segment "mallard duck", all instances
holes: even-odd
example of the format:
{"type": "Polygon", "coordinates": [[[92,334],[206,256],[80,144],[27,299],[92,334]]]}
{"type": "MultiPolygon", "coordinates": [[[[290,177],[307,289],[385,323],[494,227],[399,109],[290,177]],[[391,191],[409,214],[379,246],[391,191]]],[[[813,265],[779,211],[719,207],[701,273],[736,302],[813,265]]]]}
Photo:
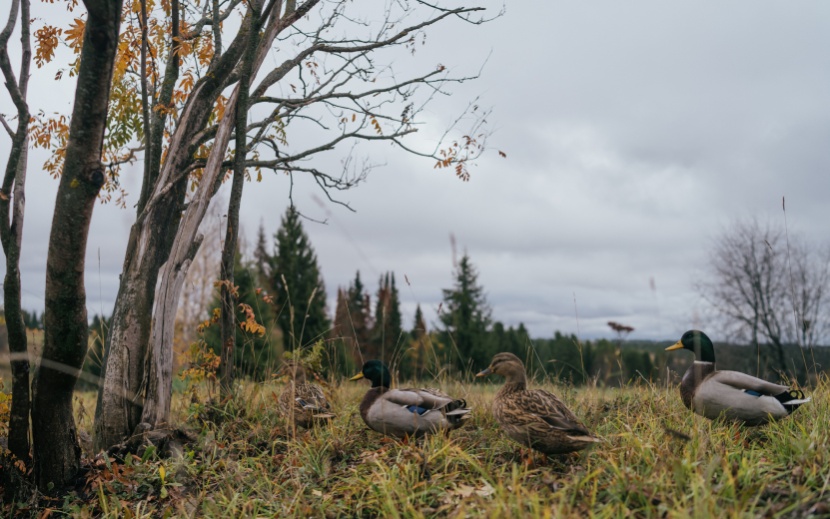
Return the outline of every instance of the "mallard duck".
{"type": "Polygon", "coordinates": [[[695,360],[683,376],[680,386],[681,398],[685,406],[700,415],[710,419],[721,417],[749,425],[759,425],[788,416],[802,404],[810,401],[801,390],[769,382],[744,373],[733,371],[720,371],[716,369],[714,347],[709,337],[701,331],[691,330],[683,334],[680,340],[665,350],[670,351],[684,349],[694,352],[695,360]]]}
{"type": "Polygon", "coordinates": [[[331,410],[330,406],[319,384],[307,381],[306,369],[298,363],[286,363],[282,369],[289,377],[289,382],[278,397],[278,408],[280,412],[290,424],[302,426],[307,429],[312,427],[316,423],[326,423],[332,418],[336,416],[331,410]]]}
{"type": "Polygon", "coordinates": [[[368,427],[383,434],[400,438],[407,437],[417,437],[442,431],[448,432],[461,426],[469,416],[470,410],[463,399],[456,399],[434,389],[390,389],[391,376],[387,367],[380,360],[370,360],[363,365],[361,372],[349,379],[353,381],[365,378],[371,381],[372,385],[365,395],[359,407],[361,417],[368,427]]]}
{"type": "Polygon", "coordinates": [[[598,441],[555,394],[541,389],[527,390],[527,379],[522,361],[515,354],[503,352],[494,356],[488,368],[475,375],[481,377],[495,374],[505,376],[505,384],[498,392],[493,402],[493,415],[508,437],[521,444],[548,455],[567,453],[583,449],[598,441]]]}

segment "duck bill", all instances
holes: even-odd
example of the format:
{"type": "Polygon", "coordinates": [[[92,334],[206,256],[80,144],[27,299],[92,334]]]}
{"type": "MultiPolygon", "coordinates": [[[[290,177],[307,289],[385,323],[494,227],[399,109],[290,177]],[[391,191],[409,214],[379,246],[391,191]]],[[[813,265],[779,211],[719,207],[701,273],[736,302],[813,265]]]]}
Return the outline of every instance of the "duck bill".
{"type": "Polygon", "coordinates": [[[351,381],[356,381],[364,378],[364,376],[362,372],[360,373],[359,373],[349,379],[351,381]]]}
{"type": "Polygon", "coordinates": [[[683,349],[684,347],[681,341],[677,341],[676,343],[666,348],[665,351],[672,351],[680,349],[683,349]]]}
{"type": "Polygon", "coordinates": [[[483,377],[490,375],[492,373],[489,367],[484,370],[476,374],[476,378],[483,377]]]}

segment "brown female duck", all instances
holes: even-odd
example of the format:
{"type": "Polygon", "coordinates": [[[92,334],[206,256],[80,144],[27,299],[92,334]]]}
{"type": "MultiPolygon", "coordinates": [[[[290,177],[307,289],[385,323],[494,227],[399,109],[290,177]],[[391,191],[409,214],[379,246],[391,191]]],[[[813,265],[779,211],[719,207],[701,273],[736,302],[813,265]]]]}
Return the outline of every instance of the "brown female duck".
{"type": "Polygon", "coordinates": [[[495,355],[488,368],[478,373],[477,377],[497,374],[505,377],[505,383],[496,396],[493,403],[493,415],[508,437],[521,444],[548,455],[567,453],[583,449],[599,441],[554,394],[542,389],[527,390],[527,380],[523,363],[515,354],[505,352],[495,355]]]}
{"type": "Polygon", "coordinates": [[[289,375],[290,380],[278,398],[278,410],[289,423],[311,429],[315,423],[325,424],[336,415],[331,412],[331,408],[319,384],[307,381],[305,369],[299,364],[291,362],[285,365],[282,370],[289,375]]]}

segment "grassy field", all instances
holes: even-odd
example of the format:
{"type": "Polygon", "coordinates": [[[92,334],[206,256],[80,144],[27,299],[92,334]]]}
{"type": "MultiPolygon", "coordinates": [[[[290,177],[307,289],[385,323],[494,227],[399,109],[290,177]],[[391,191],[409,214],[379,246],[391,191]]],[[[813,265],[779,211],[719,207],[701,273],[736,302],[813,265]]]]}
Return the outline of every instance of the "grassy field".
{"type": "MultiPolygon", "coordinates": [[[[604,441],[588,452],[524,464],[517,446],[501,434],[488,409],[498,385],[445,385],[443,389],[465,398],[475,408],[472,420],[448,439],[441,434],[418,443],[400,444],[367,429],[356,410],[367,385],[347,382],[331,389],[333,407],[340,413],[329,427],[292,435],[274,411],[279,383],[242,386],[236,403],[215,410],[185,398],[176,402],[176,413],[183,424],[198,436],[181,457],[161,460],[151,450],[120,462],[101,460],[95,463],[80,494],[53,504],[51,516],[67,514],[77,517],[701,517],[830,517],[830,393],[826,379],[810,392],[814,400],[785,420],[760,428],[743,428],[699,418],[682,407],[677,389],[642,386],[611,390],[552,387],[604,441]]],[[[79,395],[77,408],[81,429],[90,429],[94,402],[93,394],[79,395]]]]}

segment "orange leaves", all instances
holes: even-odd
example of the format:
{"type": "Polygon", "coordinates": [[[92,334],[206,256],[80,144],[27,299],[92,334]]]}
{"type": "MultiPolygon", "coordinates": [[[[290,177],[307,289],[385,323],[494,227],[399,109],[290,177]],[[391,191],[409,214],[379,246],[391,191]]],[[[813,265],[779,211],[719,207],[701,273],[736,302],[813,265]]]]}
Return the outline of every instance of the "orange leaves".
{"type": "Polygon", "coordinates": [[[315,80],[317,84],[320,84],[320,77],[318,71],[319,64],[314,61],[307,61],[305,64],[310,74],[315,80]]]}
{"type": "Polygon", "coordinates": [[[125,74],[128,69],[137,67],[139,56],[137,48],[134,41],[127,39],[125,30],[125,35],[119,40],[118,51],[116,58],[114,74],[114,82],[122,82],[125,74]]]}
{"type": "Polygon", "coordinates": [[[196,55],[200,65],[205,67],[209,66],[214,56],[215,51],[212,39],[208,38],[201,38],[202,43],[196,51],[196,55]]]}
{"type": "Polygon", "coordinates": [[[227,105],[228,99],[223,95],[219,95],[216,101],[216,109],[215,107],[216,112],[217,122],[222,120],[224,116],[227,105]]]}
{"type": "MultiPolygon", "coordinates": [[[[468,181],[470,178],[470,174],[467,168],[467,164],[471,157],[481,152],[483,146],[476,138],[466,135],[462,137],[461,142],[455,141],[448,147],[438,151],[439,158],[434,166],[435,169],[439,169],[454,166],[456,176],[463,181],[468,181]]],[[[503,152],[499,152],[503,157],[507,157],[503,152]]]]}
{"type": "MultiPolygon", "coordinates": [[[[257,322],[255,313],[252,307],[245,303],[238,303],[238,311],[244,315],[239,316],[240,320],[239,326],[244,332],[255,334],[261,337],[265,335],[266,331],[265,327],[257,322]]],[[[213,283],[215,288],[227,288],[235,299],[239,297],[238,290],[239,287],[234,285],[227,280],[219,280],[213,283]]],[[[200,334],[206,329],[219,320],[221,316],[221,308],[214,308],[212,318],[202,323],[197,327],[200,334]]]]}
{"type": "Polygon", "coordinates": [[[35,46],[35,61],[39,69],[54,58],[55,49],[59,43],[59,37],[63,31],[59,28],[47,25],[33,32],[36,41],[35,46]]]}
{"type": "Polygon", "coordinates": [[[35,42],[35,61],[38,68],[40,68],[47,63],[51,62],[55,55],[55,50],[61,42],[62,35],[65,43],[76,55],[80,54],[83,42],[83,37],[85,29],[85,21],[81,18],[75,18],[68,28],[63,29],[50,25],[45,25],[34,32],[35,42]]]}
{"type": "Polygon", "coordinates": [[[195,79],[192,70],[186,70],[183,74],[179,86],[180,88],[185,94],[190,92],[195,84],[195,79]]]}
{"type": "Polygon", "coordinates": [[[33,146],[37,148],[52,149],[53,154],[44,165],[44,169],[54,178],[58,177],[61,173],[65,156],[66,146],[69,133],[69,118],[64,115],[46,118],[45,113],[41,112],[37,115],[30,118],[29,136],[33,146]]]}
{"type": "Polygon", "coordinates": [[[192,40],[181,38],[177,40],[178,46],[178,50],[180,58],[191,55],[193,52],[193,45],[192,40]]]}
{"type": "Polygon", "coordinates": [[[370,121],[376,132],[380,135],[382,135],[382,130],[381,126],[378,121],[373,115],[370,119],[370,121]]]}
{"type": "MultiPolygon", "coordinates": [[[[188,69],[183,73],[179,83],[178,88],[174,89],[171,100],[173,104],[184,104],[195,83],[195,79],[192,70],[188,69]]],[[[176,112],[172,107],[168,107],[171,113],[176,112]]]]}
{"type": "Polygon", "coordinates": [[[240,328],[246,332],[255,334],[261,337],[264,336],[266,331],[264,326],[260,324],[256,321],[256,317],[252,308],[249,304],[241,303],[238,305],[240,312],[245,313],[245,320],[239,324],[240,328]]]}
{"type": "Polygon", "coordinates": [[[80,18],[75,18],[69,28],[63,31],[66,41],[70,48],[72,48],[75,54],[79,54],[81,50],[83,41],[83,36],[85,28],[85,21],[80,18]]]}
{"type": "Polygon", "coordinates": [[[29,131],[30,138],[33,142],[34,146],[40,148],[49,148],[52,143],[52,136],[55,135],[59,137],[64,136],[68,136],[69,126],[68,116],[62,115],[58,115],[57,117],[44,119],[42,113],[37,116],[33,116],[30,121],[31,125],[29,131]]]}
{"type": "MultiPolygon", "coordinates": [[[[240,287],[233,285],[229,280],[218,280],[214,282],[214,288],[226,288],[231,294],[235,298],[239,298],[238,289],[240,287]]],[[[220,310],[214,309],[214,314],[220,310]]]]}

